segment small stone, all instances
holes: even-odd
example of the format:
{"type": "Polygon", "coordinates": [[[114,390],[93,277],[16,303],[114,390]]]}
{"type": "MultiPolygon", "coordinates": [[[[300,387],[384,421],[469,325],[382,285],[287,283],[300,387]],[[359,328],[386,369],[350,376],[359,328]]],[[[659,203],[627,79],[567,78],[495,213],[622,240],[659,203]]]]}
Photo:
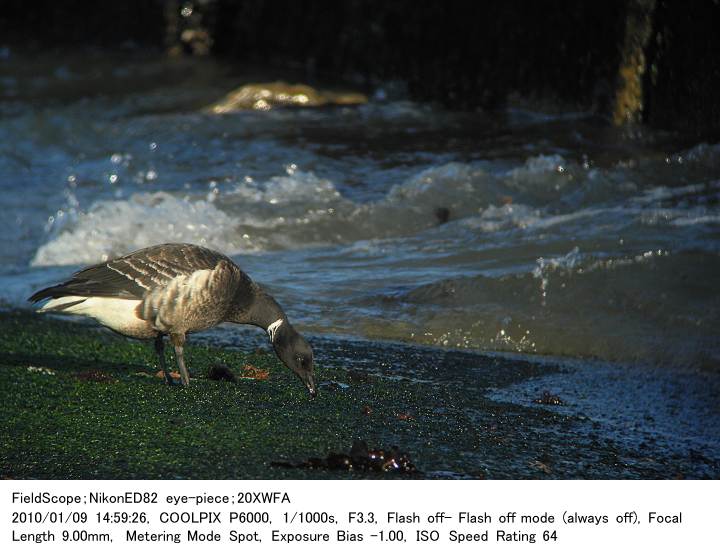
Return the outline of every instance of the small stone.
{"type": "Polygon", "coordinates": [[[565,405],[565,403],[559,396],[552,394],[548,391],[545,391],[540,398],[534,400],[534,403],[546,405],[565,405]]]}
{"type": "MultiPolygon", "coordinates": [[[[230,369],[230,368],[222,364],[216,363],[210,367],[206,375],[208,379],[212,380],[221,381],[225,381],[235,383],[237,379],[230,369]]],[[[176,378],[172,373],[170,373],[171,377],[176,378]]]]}

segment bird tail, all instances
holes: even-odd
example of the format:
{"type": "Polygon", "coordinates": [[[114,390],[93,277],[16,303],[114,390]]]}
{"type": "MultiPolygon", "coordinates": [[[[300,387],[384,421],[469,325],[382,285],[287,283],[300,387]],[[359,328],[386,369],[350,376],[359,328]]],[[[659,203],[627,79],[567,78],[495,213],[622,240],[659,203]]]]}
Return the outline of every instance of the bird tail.
{"type": "Polygon", "coordinates": [[[38,312],[54,311],[59,312],[79,304],[87,299],[74,296],[64,288],[65,284],[61,284],[43,289],[35,293],[27,299],[33,304],[46,299],[52,299],[42,307],[38,309],[38,312]]]}
{"type": "Polygon", "coordinates": [[[57,298],[67,294],[63,289],[64,284],[49,287],[36,292],[29,297],[28,301],[32,303],[36,303],[42,300],[50,298],[57,298]]]}

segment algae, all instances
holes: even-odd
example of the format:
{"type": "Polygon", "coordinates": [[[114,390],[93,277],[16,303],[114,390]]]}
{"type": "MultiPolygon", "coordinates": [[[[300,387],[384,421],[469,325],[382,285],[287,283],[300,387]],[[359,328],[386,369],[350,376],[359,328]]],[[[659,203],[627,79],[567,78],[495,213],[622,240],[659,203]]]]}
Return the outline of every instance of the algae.
{"type": "Polygon", "coordinates": [[[271,462],[304,460],[340,452],[360,439],[373,446],[398,446],[410,456],[424,478],[614,478],[696,476],[716,476],[720,465],[713,454],[684,458],[658,449],[630,447],[604,436],[596,423],[571,411],[558,412],[542,406],[493,401],[485,392],[538,376],[565,372],[556,365],[498,358],[481,354],[382,344],[343,346],[344,364],[322,345],[340,346],[339,340],[319,341],[318,383],[324,383],[318,398],[312,401],[297,380],[271,353],[214,347],[200,337],[191,342],[185,354],[194,379],[189,388],[169,387],[156,377],[153,347],[86,324],[20,312],[0,313],[0,476],[8,478],[69,479],[157,479],[388,478],[399,475],[346,470],[276,467],[271,462]],[[217,381],[206,378],[207,370],[218,364],[226,365],[239,377],[247,365],[270,372],[264,380],[217,381]],[[381,360],[404,361],[406,371],[373,373],[353,357],[353,349],[381,360]],[[416,380],[407,368],[425,372],[430,367],[442,380],[416,380]],[[473,382],[468,381],[468,368],[476,375],[473,382]]]}

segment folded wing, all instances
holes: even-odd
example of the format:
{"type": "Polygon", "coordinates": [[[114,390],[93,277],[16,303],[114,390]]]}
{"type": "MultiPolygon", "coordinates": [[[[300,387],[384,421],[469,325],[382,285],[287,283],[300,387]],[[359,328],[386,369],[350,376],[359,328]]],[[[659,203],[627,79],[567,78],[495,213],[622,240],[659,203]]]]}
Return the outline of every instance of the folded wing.
{"type": "Polygon", "coordinates": [[[103,297],[140,300],[150,291],[165,287],[182,276],[190,276],[199,271],[214,269],[220,261],[230,261],[219,253],[197,246],[181,244],[164,244],[140,250],[119,258],[92,266],[77,272],[66,282],[38,291],[28,301],[35,302],[48,298],[75,297],[103,297]]]}

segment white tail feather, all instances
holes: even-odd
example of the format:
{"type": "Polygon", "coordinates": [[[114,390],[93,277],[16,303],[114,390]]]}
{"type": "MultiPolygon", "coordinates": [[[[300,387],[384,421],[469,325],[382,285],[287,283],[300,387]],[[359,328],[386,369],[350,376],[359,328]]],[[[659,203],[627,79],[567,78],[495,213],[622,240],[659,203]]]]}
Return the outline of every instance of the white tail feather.
{"type": "Polygon", "coordinates": [[[39,309],[39,312],[55,311],[64,314],[80,315],[93,318],[103,325],[124,334],[132,335],[139,330],[149,329],[148,323],[137,317],[136,310],[141,301],[133,300],[99,297],[66,296],[56,299],[52,299],[39,309]]]}

